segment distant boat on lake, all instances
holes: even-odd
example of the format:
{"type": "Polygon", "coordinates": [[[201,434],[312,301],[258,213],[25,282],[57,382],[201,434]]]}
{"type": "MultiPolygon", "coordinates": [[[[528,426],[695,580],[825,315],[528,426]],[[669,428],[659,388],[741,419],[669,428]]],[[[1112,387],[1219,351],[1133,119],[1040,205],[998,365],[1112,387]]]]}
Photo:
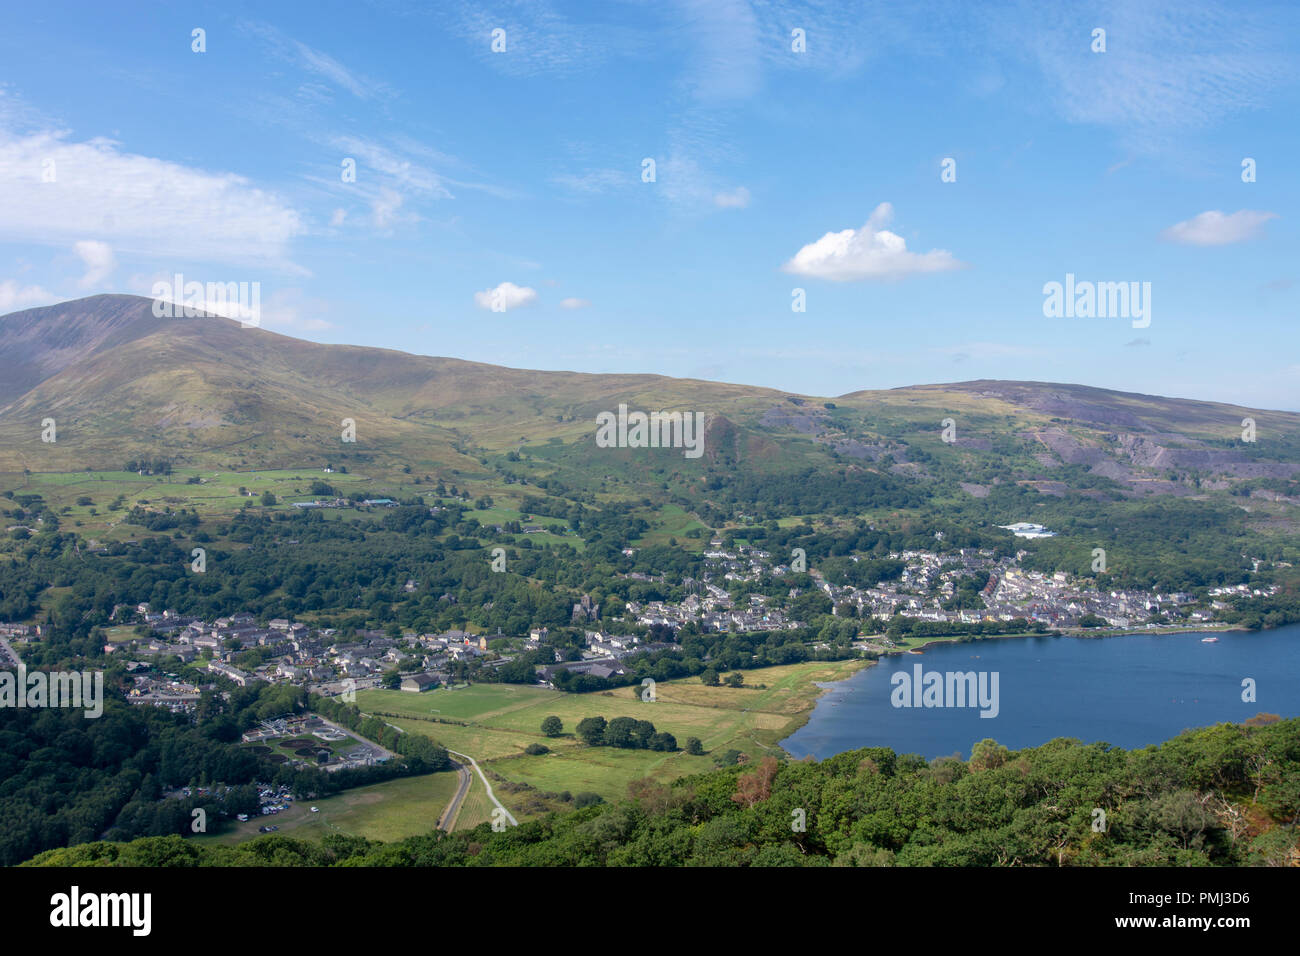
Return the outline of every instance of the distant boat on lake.
{"type": "Polygon", "coordinates": [[[1200,639],[1202,643],[1217,643],[1220,639],[1217,637],[1211,636],[1200,639]]]}

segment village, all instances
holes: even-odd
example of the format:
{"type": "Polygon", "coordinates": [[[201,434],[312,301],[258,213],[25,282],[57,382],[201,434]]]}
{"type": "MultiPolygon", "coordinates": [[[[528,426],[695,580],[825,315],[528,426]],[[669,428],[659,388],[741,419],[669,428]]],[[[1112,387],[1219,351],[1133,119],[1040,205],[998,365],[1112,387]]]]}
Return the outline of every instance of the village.
{"type": "MultiPolygon", "coordinates": [[[[191,712],[204,690],[222,686],[218,678],[240,687],[255,681],[292,684],[326,696],[346,695],[365,688],[388,686],[416,694],[452,684],[483,668],[499,668],[522,654],[549,646],[551,633],[546,626],[532,628],[527,635],[485,635],[454,628],[437,634],[360,629],[348,635],[281,618],[263,622],[243,611],[210,622],[141,604],[115,607],[112,617],[120,629],[131,626],[135,636],[104,644],[104,652],[127,657],[130,703],[191,712]],[[168,672],[167,661],[190,665],[186,675],[168,672]],[[198,680],[196,670],[212,679],[198,680]]],[[[1065,631],[1079,628],[1148,629],[1155,626],[1191,629],[1214,624],[1216,612],[1229,608],[1233,598],[1270,596],[1277,588],[1241,584],[1210,589],[1202,601],[1187,593],[1096,589],[1085,580],[1063,572],[1045,573],[1020,567],[1025,552],[999,559],[991,550],[966,548],[951,552],[909,550],[888,555],[903,566],[898,578],[867,587],[831,584],[818,569],[807,569],[808,579],[828,599],[832,616],[859,619],[868,650],[887,651],[891,642],[879,634],[895,616],[954,626],[1022,620],[1065,631]],[[958,586],[972,579],[985,582],[975,600],[958,586]]],[[[560,669],[605,679],[626,674],[630,657],[682,648],[662,637],[688,624],[703,632],[755,633],[805,626],[787,606],[801,595],[801,588],[788,588],[784,597],[769,597],[774,582],[802,566],[777,563],[769,552],[741,542],[727,548],[715,537],[705,552],[702,580],[683,579],[684,598],[678,601],[627,601],[624,616],[602,619],[599,605],[586,594],[572,606],[571,626],[583,629],[580,651],[553,649],[554,662],[537,666],[537,683],[551,687],[560,669]],[[765,585],[770,593],[748,593],[739,585],[765,585]]],[[[17,652],[10,643],[40,639],[41,625],[0,624],[0,662],[17,663],[17,652]]],[[[294,730],[263,728],[258,734],[293,737],[294,730]]],[[[373,761],[375,754],[358,754],[357,762],[373,761]]]]}
{"type": "MultiPolygon", "coordinates": [[[[1255,587],[1245,584],[1210,589],[1208,604],[1187,593],[1132,590],[1100,590],[1065,572],[1045,573],[1021,569],[1020,562],[1027,552],[997,559],[992,550],[967,548],[952,553],[912,549],[887,555],[905,565],[899,579],[868,588],[831,584],[817,569],[808,569],[809,577],[830,600],[833,614],[888,621],[896,615],[930,622],[964,624],[1022,619],[1056,628],[1079,628],[1095,618],[1110,628],[1131,628],[1161,623],[1193,626],[1213,623],[1216,611],[1227,609],[1231,598],[1270,596],[1277,586],[1255,587]],[[952,608],[960,580],[986,574],[987,582],[979,593],[981,607],[952,608]]],[[[756,582],[785,575],[792,569],[788,565],[774,562],[769,552],[740,542],[727,551],[715,537],[704,555],[706,569],[702,582],[685,582],[695,590],[680,602],[627,603],[628,615],[641,624],[676,628],[695,621],[704,630],[748,632],[794,628],[806,623],[791,618],[765,594],[750,594],[739,607],[727,587],[727,582],[756,582]]],[[[1049,535],[1039,527],[1026,525],[1035,537],[1049,535]]],[[[790,588],[788,598],[798,598],[800,589],[790,588]]]]}

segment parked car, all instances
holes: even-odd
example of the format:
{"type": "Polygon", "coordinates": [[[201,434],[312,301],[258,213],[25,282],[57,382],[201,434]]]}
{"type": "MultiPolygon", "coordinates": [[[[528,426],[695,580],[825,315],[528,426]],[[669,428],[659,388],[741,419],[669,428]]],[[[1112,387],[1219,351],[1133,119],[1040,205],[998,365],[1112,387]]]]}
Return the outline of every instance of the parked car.
{"type": "Polygon", "coordinates": [[[310,807],[310,812],[314,813],[318,813],[319,812],[319,808],[315,806],[310,807]]]}

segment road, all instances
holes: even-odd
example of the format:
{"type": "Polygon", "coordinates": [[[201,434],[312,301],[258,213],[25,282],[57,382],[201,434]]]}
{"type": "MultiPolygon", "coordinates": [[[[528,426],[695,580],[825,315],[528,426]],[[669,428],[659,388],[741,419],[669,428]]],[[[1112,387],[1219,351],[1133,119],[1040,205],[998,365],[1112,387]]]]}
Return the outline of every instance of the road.
{"type": "Polygon", "coordinates": [[[518,826],[517,820],[513,816],[496,798],[491,787],[482,771],[472,757],[456,752],[448,750],[448,753],[461,757],[468,761],[473,768],[478,774],[483,783],[489,798],[496,807],[501,810],[505,817],[511,825],[518,826]]]}
{"type": "Polygon", "coordinates": [[[15,666],[19,663],[21,659],[6,638],[0,638],[0,665],[7,665],[11,663],[15,666]]]}
{"type": "Polygon", "coordinates": [[[466,766],[455,761],[451,761],[458,774],[459,788],[440,817],[436,828],[450,832],[454,830],[457,814],[472,782],[472,775],[466,766]]]}
{"type": "MultiPolygon", "coordinates": [[[[454,816],[467,792],[471,776],[464,766],[453,761],[460,779],[457,793],[439,820],[438,828],[446,829],[443,824],[449,822],[454,826],[454,816]]],[[[448,754],[465,759],[478,774],[492,803],[499,808],[511,825],[518,826],[518,822],[496,797],[484,774],[471,756],[448,750],[448,754]]],[[[396,730],[400,733],[405,732],[402,728],[384,721],[386,725],[396,730]]],[[[370,716],[363,712],[361,716],[370,716]]]]}

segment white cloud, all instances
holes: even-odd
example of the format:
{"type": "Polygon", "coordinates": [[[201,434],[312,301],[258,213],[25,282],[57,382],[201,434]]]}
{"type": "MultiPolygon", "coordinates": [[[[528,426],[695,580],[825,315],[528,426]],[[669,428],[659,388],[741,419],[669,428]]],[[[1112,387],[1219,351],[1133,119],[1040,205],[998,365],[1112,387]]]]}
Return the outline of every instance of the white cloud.
{"type": "Polygon", "coordinates": [[[721,208],[746,208],[750,201],[750,193],[743,185],[728,193],[723,191],[714,195],[714,204],[721,208]]]}
{"type": "Polygon", "coordinates": [[[902,237],[883,228],[893,217],[891,203],[885,202],[877,206],[864,226],[858,230],[849,229],[825,235],[817,241],[804,246],[783,267],[783,271],[798,275],[835,281],[880,280],[900,279],[909,275],[954,270],[966,266],[944,250],[934,250],[924,253],[909,252],[902,237]]]}
{"type": "Polygon", "coordinates": [[[569,297],[564,299],[559,303],[562,308],[569,309],[579,309],[591,306],[591,301],[585,299],[573,297],[569,297]]]}
{"type": "Polygon", "coordinates": [[[479,307],[493,311],[503,311],[528,305],[536,301],[538,297],[536,290],[529,287],[521,287],[507,281],[502,283],[495,288],[474,293],[474,300],[479,307]]]}
{"type": "Polygon", "coordinates": [[[20,286],[15,279],[0,281],[0,313],[7,313],[54,302],[59,298],[39,286],[20,286]]]}
{"type": "Polygon", "coordinates": [[[1227,215],[1217,210],[1211,210],[1169,227],[1161,233],[1162,238],[1177,242],[1203,246],[1229,244],[1259,237],[1264,223],[1278,217],[1276,213],[1247,210],[1243,210],[1227,215]]]}
{"type": "Polygon", "coordinates": [[[116,143],[103,138],[71,143],[66,132],[41,132],[19,136],[0,125],[0,240],[66,247],[90,235],[103,237],[119,252],[163,257],[267,265],[286,271],[306,272],[288,260],[288,242],[305,230],[298,213],[273,194],[253,186],[246,178],[230,173],[214,173],[155,158],[123,152],[116,143]],[[42,170],[52,170],[54,181],[42,181],[42,170]]]}
{"type": "Polygon", "coordinates": [[[347,217],[347,211],[341,208],[336,208],[333,212],[330,221],[330,226],[336,228],[343,225],[347,217]]]}
{"type": "Polygon", "coordinates": [[[78,282],[80,288],[90,288],[99,285],[117,266],[110,244],[96,240],[83,240],[74,243],[74,251],[82,260],[86,267],[86,272],[78,282]]]}

